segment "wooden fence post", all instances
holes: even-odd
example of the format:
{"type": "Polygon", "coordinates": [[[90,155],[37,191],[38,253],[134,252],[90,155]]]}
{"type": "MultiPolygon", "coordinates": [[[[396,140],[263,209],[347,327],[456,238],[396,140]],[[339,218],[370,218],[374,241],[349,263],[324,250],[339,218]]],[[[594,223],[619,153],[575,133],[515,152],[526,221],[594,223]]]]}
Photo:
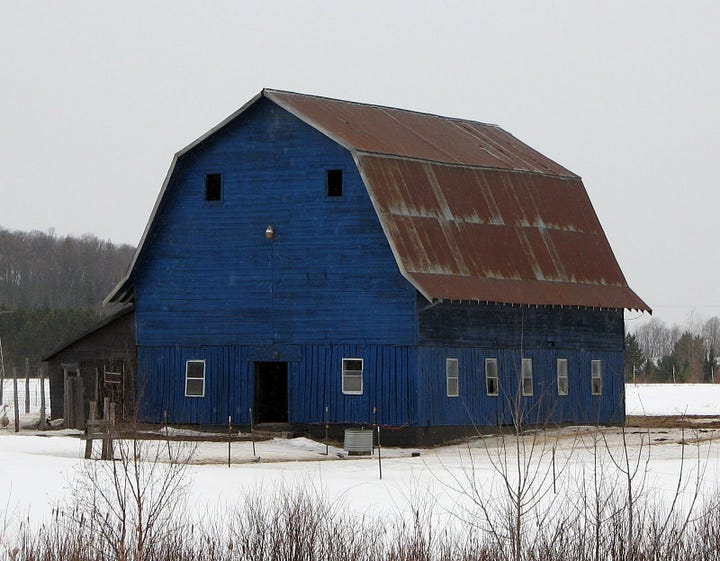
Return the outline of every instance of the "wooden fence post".
{"type": "Polygon", "coordinates": [[[19,432],[20,427],[19,416],[19,404],[18,395],[17,372],[17,368],[13,366],[13,378],[14,400],[14,408],[15,428],[15,432],[19,432]]]}
{"type": "Polygon", "coordinates": [[[29,359],[27,356],[25,359],[25,413],[28,414],[30,413],[30,392],[29,371],[30,373],[29,364],[29,359]]]}
{"type": "Polygon", "coordinates": [[[84,399],[84,387],[83,380],[80,374],[80,370],[78,370],[78,375],[73,377],[74,395],[73,414],[74,416],[75,428],[84,429],[86,420],[85,416],[84,399]]]}
{"type": "Polygon", "coordinates": [[[47,426],[46,404],[45,397],[45,384],[44,371],[42,367],[38,367],[38,375],[40,386],[40,410],[39,429],[44,430],[47,426]]]}
{"type": "Polygon", "coordinates": [[[63,367],[63,415],[64,421],[63,423],[65,428],[70,428],[70,386],[69,382],[68,369],[65,367],[63,367]]]}
{"type": "Polygon", "coordinates": [[[3,403],[4,391],[4,384],[6,376],[4,362],[4,358],[2,346],[2,340],[0,337],[0,407],[3,403]]]}
{"type": "Polygon", "coordinates": [[[96,402],[92,401],[89,404],[89,418],[86,424],[85,433],[86,442],[85,443],[85,459],[90,459],[92,455],[93,439],[93,433],[96,429],[95,423],[96,415],[96,402]]]}
{"type": "Polygon", "coordinates": [[[114,414],[112,410],[109,397],[105,397],[103,401],[103,411],[104,427],[102,449],[102,460],[112,460],[114,455],[113,451],[112,434],[112,422],[114,414]]]}

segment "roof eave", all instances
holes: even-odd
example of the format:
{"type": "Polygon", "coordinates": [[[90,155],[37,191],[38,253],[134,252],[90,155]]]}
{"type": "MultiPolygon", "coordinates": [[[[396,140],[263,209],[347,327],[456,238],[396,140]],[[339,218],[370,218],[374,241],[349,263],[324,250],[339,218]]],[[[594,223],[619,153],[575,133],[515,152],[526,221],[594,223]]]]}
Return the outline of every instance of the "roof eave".
{"type": "Polygon", "coordinates": [[[63,343],[63,345],[40,359],[43,362],[47,362],[62,351],[86,337],[130,313],[134,311],[134,305],[130,304],[107,317],[91,328],[83,332],[69,340],[63,343]]]}

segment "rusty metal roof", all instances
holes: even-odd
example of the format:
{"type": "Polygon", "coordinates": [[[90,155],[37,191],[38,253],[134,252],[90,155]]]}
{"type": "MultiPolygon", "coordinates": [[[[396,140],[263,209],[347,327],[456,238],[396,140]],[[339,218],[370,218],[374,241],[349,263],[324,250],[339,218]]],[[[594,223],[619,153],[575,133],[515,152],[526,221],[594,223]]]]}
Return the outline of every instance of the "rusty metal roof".
{"type": "Polygon", "coordinates": [[[232,115],[176,154],[128,273],[107,298],[105,302],[132,300],[132,272],[144,245],[178,158],[236,119],[263,96],[348,149],[352,153],[402,274],[429,300],[465,300],[534,305],[558,305],[652,310],[629,288],[604,233],[580,178],[497,126],[479,122],[282,91],[265,89],[232,115]]]}
{"type": "Polygon", "coordinates": [[[455,164],[492,168],[521,170],[565,176],[576,177],[573,173],[523,143],[507,132],[495,125],[398,109],[273,90],[263,90],[266,97],[327,135],[347,149],[455,164]]]}
{"type": "Polygon", "coordinates": [[[646,304],[629,289],[580,179],[504,170],[475,168],[375,155],[357,155],[356,160],[403,274],[429,299],[474,300],[520,304],[571,305],[649,310],[646,304]]]}
{"type": "Polygon", "coordinates": [[[651,310],[627,285],[580,178],[495,125],[293,93],[264,90],[265,96],[352,151],[402,274],[428,299],[468,300],[537,305],[561,305],[651,310]]]}

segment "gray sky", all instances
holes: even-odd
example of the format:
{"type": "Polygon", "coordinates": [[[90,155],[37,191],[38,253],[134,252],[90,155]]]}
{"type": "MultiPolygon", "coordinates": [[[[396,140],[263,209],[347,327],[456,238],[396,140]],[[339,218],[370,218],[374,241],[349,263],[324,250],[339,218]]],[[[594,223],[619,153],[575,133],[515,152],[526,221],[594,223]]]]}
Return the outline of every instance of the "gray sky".
{"type": "Polygon", "coordinates": [[[720,155],[720,40],[717,30],[720,8],[719,2],[588,2],[566,1],[544,2],[185,2],[28,2],[0,0],[0,125],[0,226],[13,230],[54,229],[58,235],[92,233],[106,240],[137,244],[174,153],[226,117],[265,86],[461,117],[497,124],[581,176],[629,284],[667,323],[684,323],[691,311],[702,317],[720,316],[720,261],[717,257],[720,186],[713,170],[720,155]]]}

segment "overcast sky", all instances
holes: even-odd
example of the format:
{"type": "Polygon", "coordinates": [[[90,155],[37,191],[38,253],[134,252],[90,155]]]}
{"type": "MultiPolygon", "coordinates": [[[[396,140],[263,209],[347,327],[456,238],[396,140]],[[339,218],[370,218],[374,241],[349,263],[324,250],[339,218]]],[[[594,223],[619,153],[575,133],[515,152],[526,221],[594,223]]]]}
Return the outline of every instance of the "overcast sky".
{"type": "Polygon", "coordinates": [[[720,314],[720,260],[717,255],[720,205],[718,177],[714,172],[720,155],[720,2],[504,2],[181,2],[29,2],[0,0],[0,125],[0,225],[11,230],[54,229],[58,235],[92,233],[115,242],[138,243],[174,153],[229,115],[265,86],[417,110],[495,123],[581,176],[629,284],[666,323],[684,323],[691,311],[705,318],[720,314]]]}

